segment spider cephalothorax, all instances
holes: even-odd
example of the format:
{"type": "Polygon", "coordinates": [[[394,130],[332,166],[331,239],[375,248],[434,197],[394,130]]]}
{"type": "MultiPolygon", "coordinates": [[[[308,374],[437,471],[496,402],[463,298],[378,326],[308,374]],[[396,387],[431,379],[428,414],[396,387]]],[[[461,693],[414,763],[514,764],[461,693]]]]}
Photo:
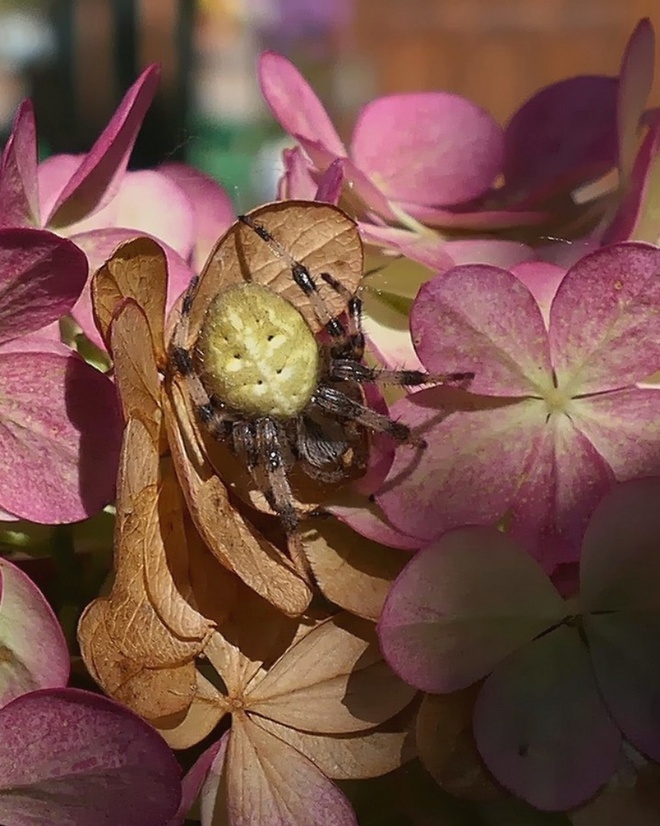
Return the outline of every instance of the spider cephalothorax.
{"type": "MultiPolygon", "coordinates": [[[[174,372],[183,378],[199,422],[213,438],[226,443],[233,454],[245,465],[290,537],[296,532],[299,518],[290,484],[290,471],[299,466],[308,477],[328,484],[347,480],[365,431],[386,433],[399,443],[423,447],[425,442],[405,425],[369,408],[361,388],[366,383],[392,383],[409,386],[449,380],[462,381],[472,376],[466,373],[435,376],[416,370],[388,370],[368,366],[363,360],[365,344],[361,321],[362,300],[329,272],[316,273],[295,257],[259,219],[259,210],[238,219],[258,237],[270,256],[285,265],[302,299],[306,300],[321,336],[315,334],[308,319],[293,302],[263,283],[244,281],[220,289],[215,295],[207,296],[196,334],[191,337],[191,321],[201,284],[195,277],[183,298],[180,317],[173,332],[170,357],[174,372]],[[342,313],[333,312],[319,289],[324,284],[344,308],[342,313]]],[[[327,205],[310,204],[309,208],[333,209],[327,205]]]]}

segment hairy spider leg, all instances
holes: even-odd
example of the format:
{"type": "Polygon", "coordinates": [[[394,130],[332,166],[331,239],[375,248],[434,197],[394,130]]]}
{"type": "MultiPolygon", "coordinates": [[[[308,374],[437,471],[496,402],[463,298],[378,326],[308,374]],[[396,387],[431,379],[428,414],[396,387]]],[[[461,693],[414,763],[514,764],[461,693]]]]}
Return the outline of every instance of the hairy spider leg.
{"type": "Polygon", "coordinates": [[[174,328],[170,350],[170,359],[176,372],[182,377],[199,419],[205,424],[213,438],[222,439],[230,435],[232,430],[232,419],[223,411],[221,403],[215,397],[210,396],[194,368],[192,356],[187,346],[189,331],[190,314],[199,281],[199,276],[195,275],[191,280],[183,297],[180,316],[174,328]]]}

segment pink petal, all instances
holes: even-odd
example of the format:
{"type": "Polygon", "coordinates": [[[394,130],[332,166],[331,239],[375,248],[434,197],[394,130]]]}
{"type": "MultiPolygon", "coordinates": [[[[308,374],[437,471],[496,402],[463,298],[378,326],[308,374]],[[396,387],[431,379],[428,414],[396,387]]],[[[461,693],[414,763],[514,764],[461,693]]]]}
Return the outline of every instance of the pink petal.
{"type": "Polygon", "coordinates": [[[409,550],[417,550],[421,545],[422,541],[417,538],[409,536],[390,525],[375,504],[370,508],[359,502],[349,505],[330,505],[327,510],[362,536],[388,547],[409,550]]]}
{"type": "Polygon", "coordinates": [[[647,133],[637,154],[626,188],[623,193],[619,208],[603,236],[603,243],[613,243],[629,240],[648,241],[655,244],[660,238],[656,217],[660,192],[660,123],[654,123],[647,133]]]}
{"type": "Polygon", "coordinates": [[[104,697],[75,689],[50,689],[31,693],[18,698],[0,711],[0,778],[0,821],[17,826],[51,826],[56,823],[77,826],[106,823],[120,823],[124,826],[162,826],[176,811],[181,795],[178,764],[158,733],[134,714],[104,697]]]}
{"type": "Polygon", "coordinates": [[[541,810],[560,811],[575,807],[593,796],[615,772],[621,744],[620,734],[610,719],[598,693],[586,649],[575,630],[563,626],[525,646],[502,663],[485,682],[477,699],[474,715],[474,734],[479,752],[498,783],[541,810]]]}
{"type": "Polygon", "coordinates": [[[419,689],[433,693],[448,693],[464,688],[486,675],[512,652],[563,618],[567,611],[566,605],[537,564],[505,534],[493,528],[463,527],[446,533],[432,546],[416,554],[397,578],[388,595],[378,626],[381,648],[388,663],[402,678],[419,689]]]}
{"type": "Polygon", "coordinates": [[[158,87],[160,72],[159,66],[153,64],[143,71],[139,78],[128,91],[106,127],[60,194],[44,223],[54,227],[62,227],[80,220],[104,206],[115,194],[125,173],[129,158],[140,127],[158,87]]]}
{"type": "Polygon", "coordinates": [[[480,195],[490,187],[500,170],[503,156],[503,137],[501,129],[491,116],[479,107],[460,96],[441,92],[390,95],[376,99],[365,106],[359,116],[352,137],[351,156],[355,164],[364,172],[394,201],[433,206],[451,205],[468,201],[480,195]]]}
{"type": "Polygon", "coordinates": [[[108,378],[74,355],[64,356],[50,352],[36,353],[4,352],[0,349],[0,465],[8,469],[0,486],[0,506],[22,518],[44,523],[58,523],[78,521],[97,512],[112,500],[121,438],[121,417],[114,386],[108,378]]]}
{"type": "Polygon", "coordinates": [[[580,568],[580,602],[583,613],[596,612],[629,611],[650,612],[660,610],[660,555],[657,544],[660,533],[660,477],[651,477],[628,481],[618,485],[604,498],[595,510],[584,536],[580,568]]]}
{"type": "Polygon", "coordinates": [[[448,253],[446,240],[441,236],[424,236],[402,229],[386,226],[378,226],[370,223],[360,222],[359,227],[361,236],[366,242],[392,250],[424,265],[435,272],[443,272],[455,266],[455,261],[448,253]]]}
{"type": "MultiPolygon", "coordinates": [[[[121,243],[145,234],[130,229],[113,228],[93,230],[71,238],[85,252],[89,261],[90,272],[95,272],[112,254],[121,243]]],[[[168,267],[168,277],[167,310],[171,309],[177,299],[188,285],[194,273],[190,266],[172,249],[154,237],[165,251],[168,267]]],[[[96,327],[93,317],[89,286],[88,282],[73,309],[72,314],[88,338],[101,349],[105,350],[105,345],[96,327]]]]}
{"type": "Polygon", "coordinates": [[[0,664],[0,704],[5,705],[16,697],[41,688],[53,688],[65,686],[68,680],[70,664],[67,644],[57,619],[45,598],[24,572],[7,560],[0,559],[2,594],[0,602],[0,636],[3,654],[0,664]]]}
{"type": "MultiPolygon", "coordinates": [[[[165,175],[176,183],[187,196],[193,208],[194,220],[193,228],[194,236],[193,266],[196,271],[200,272],[215,243],[233,223],[236,217],[231,199],[223,187],[211,177],[188,165],[180,163],[167,163],[157,168],[158,172],[165,175]]],[[[152,233],[174,247],[168,236],[152,233]]]]}
{"type": "Polygon", "coordinates": [[[587,181],[600,177],[617,163],[616,107],[618,79],[602,76],[580,76],[567,79],[546,87],[532,97],[516,112],[506,128],[504,171],[507,195],[523,205],[533,205],[555,194],[568,191],[587,181]]]}
{"type": "Polygon", "coordinates": [[[649,474],[660,474],[660,436],[657,425],[660,415],[660,388],[628,388],[622,390],[574,399],[571,404],[571,416],[576,426],[591,442],[612,469],[616,478],[621,481],[649,474]]]}
{"type": "Polygon", "coordinates": [[[565,274],[566,270],[562,267],[542,261],[530,261],[517,264],[510,271],[529,289],[540,308],[546,327],[549,327],[550,309],[554,296],[565,274]]]}
{"type": "Polygon", "coordinates": [[[639,21],[628,42],[622,59],[618,92],[617,119],[618,129],[620,174],[624,183],[628,180],[632,169],[638,136],[640,120],[652,87],[655,61],[655,40],[653,27],[649,19],[645,18],[639,21]]]}
{"type": "Polygon", "coordinates": [[[167,244],[184,258],[188,258],[193,248],[195,215],[192,202],[175,182],[156,170],[143,170],[126,173],[115,196],[110,203],[90,216],[66,228],[66,235],[72,237],[95,230],[113,227],[130,228],[136,235],[149,235],[167,244]]]}
{"type": "Polygon", "coordinates": [[[463,265],[437,276],[422,286],[412,309],[410,322],[413,339],[419,358],[429,371],[439,373],[473,371],[476,377],[470,384],[470,392],[501,396],[538,395],[552,387],[552,371],[545,327],[541,313],[531,293],[516,277],[506,270],[485,265],[463,265]]]}
{"type": "Polygon", "coordinates": [[[581,395],[627,386],[652,374],[660,362],[660,336],[657,323],[657,308],[660,304],[660,250],[648,244],[630,243],[607,247],[587,255],[569,270],[558,289],[552,305],[550,319],[550,347],[558,384],[565,395],[581,395]]]}
{"type": "Polygon", "coordinates": [[[59,197],[69,181],[82,164],[85,158],[85,154],[54,154],[38,164],[38,179],[39,199],[42,215],[49,216],[59,197]]]}
{"type": "MultiPolygon", "coordinates": [[[[660,760],[660,617],[657,608],[649,612],[638,611],[635,605],[630,612],[622,612],[591,614],[584,617],[584,627],[599,690],[610,713],[623,734],[636,749],[656,761],[660,760]]],[[[655,572],[652,567],[647,574],[655,572]]]]}
{"type": "Polygon", "coordinates": [[[45,327],[70,311],[79,296],[87,278],[87,265],[84,254],[71,242],[43,230],[26,229],[0,229],[0,331],[0,342],[28,334],[45,327]]]}
{"type": "Polygon", "coordinates": [[[481,230],[491,230],[512,228],[526,226],[536,226],[552,218],[552,214],[546,210],[525,211],[521,210],[485,208],[481,209],[478,204],[463,208],[441,209],[402,202],[397,205],[401,210],[425,225],[452,229],[481,230]]]}
{"type": "Polygon", "coordinates": [[[520,242],[498,239],[467,239],[446,242],[444,249],[458,265],[479,263],[509,269],[530,261],[536,261],[536,252],[529,246],[520,242]]]}
{"type": "Polygon", "coordinates": [[[377,500],[387,519],[399,530],[421,540],[420,545],[430,542],[448,529],[466,524],[498,524],[514,504],[524,481],[524,473],[536,455],[547,415],[546,403],[533,399],[517,401],[485,399],[447,388],[432,388],[411,394],[393,405],[391,415],[409,425],[426,439],[428,445],[422,452],[409,447],[399,447],[389,476],[377,500]]]}
{"type": "Polygon", "coordinates": [[[321,175],[319,179],[318,184],[313,200],[332,204],[336,205],[339,201],[342,191],[344,178],[343,163],[341,159],[335,159],[321,175]]]}
{"type": "Polygon", "coordinates": [[[548,573],[552,573],[559,565],[578,561],[581,540],[588,520],[599,501],[614,483],[612,471],[603,458],[567,415],[560,413],[548,417],[531,464],[527,469],[519,491],[511,507],[509,528],[512,534],[540,563],[548,573]]]}
{"type": "Polygon", "coordinates": [[[265,52],[259,57],[258,74],[261,91],[268,106],[285,131],[292,135],[319,142],[327,151],[337,156],[346,156],[346,150],[322,104],[312,89],[292,63],[282,56],[273,52],[265,52]]]}
{"type": "Polygon", "coordinates": [[[223,753],[220,758],[220,763],[224,762],[224,753],[226,746],[227,735],[224,735],[221,739],[214,743],[199,756],[182,780],[182,798],[176,815],[168,822],[166,826],[180,826],[186,822],[186,816],[190,811],[201,791],[211,770],[213,764],[221,749],[223,753]]]}
{"type": "Polygon", "coordinates": [[[299,146],[292,149],[283,149],[282,160],[284,168],[284,173],[278,184],[278,200],[294,199],[307,200],[314,200],[318,186],[311,173],[312,169],[299,146]]]}
{"type": "Polygon", "coordinates": [[[18,108],[11,133],[0,158],[0,227],[40,225],[39,199],[37,176],[37,144],[36,129],[33,106],[31,100],[24,100],[18,108]]]}

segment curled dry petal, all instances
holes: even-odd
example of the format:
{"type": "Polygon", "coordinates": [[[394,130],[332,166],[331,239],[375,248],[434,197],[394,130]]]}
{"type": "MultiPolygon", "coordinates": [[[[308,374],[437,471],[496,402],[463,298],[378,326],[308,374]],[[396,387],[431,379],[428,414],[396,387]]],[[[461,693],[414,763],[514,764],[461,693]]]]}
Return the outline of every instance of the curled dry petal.
{"type": "Polygon", "coordinates": [[[593,796],[615,771],[621,746],[620,734],[607,712],[598,692],[586,649],[575,630],[562,625],[516,652],[499,666],[483,685],[475,706],[474,733],[478,748],[488,768],[503,786],[541,810],[565,810],[581,804],[593,796]]]}
{"type": "Polygon", "coordinates": [[[71,310],[79,296],[87,278],[87,263],[84,255],[72,242],[42,230],[26,229],[0,229],[0,331],[0,341],[5,341],[34,332],[56,321],[71,310]]]}
{"type": "Polygon", "coordinates": [[[492,528],[464,527],[448,532],[434,545],[416,554],[396,580],[388,596],[378,627],[381,646],[388,663],[406,680],[420,689],[434,693],[454,691],[466,687],[486,675],[509,654],[564,617],[567,612],[564,602],[538,565],[506,535],[492,528]]]}
{"type": "Polygon", "coordinates": [[[291,727],[313,732],[330,733],[345,733],[370,728],[391,718],[411,701],[414,691],[398,679],[386,666],[379,651],[373,624],[345,615],[340,615],[322,623],[293,645],[249,692],[250,709],[260,715],[291,727]]]}
{"type": "MultiPolygon", "coordinates": [[[[229,736],[222,781],[226,784],[226,805],[232,826],[251,826],[255,823],[267,823],[273,826],[296,826],[302,822],[311,826],[357,826],[356,818],[348,801],[338,787],[325,777],[312,761],[296,750],[246,718],[236,718],[229,736]]],[[[215,779],[216,801],[223,805],[225,796],[219,793],[221,774],[214,771],[209,780],[215,779]]],[[[213,819],[202,801],[202,825],[209,826],[217,820],[213,819]]],[[[208,801],[210,789],[208,780],[203,794],[208,801]]]]}
{"type": "MultiPolygon", "coordinates": [[[[266,205],[250,212],[250,217],[265,228],[282,248],[297,261],[305,265],[315,279],[320,293],[333,314],[344,311],[345,300],[318,277],[321,272],[329,272],[351,292],[355,290],[362,276],[363,264],[362,248],[356,224],[337,207],[313,201],[286,201],[266,205]]],[[[249,227],[239,221],[221,238],[211,255],[202,274],[191,314],[191,339],[196,338],[209,302],[221,290],[235,284],[252,282],[265,285],[293,303],[316,332],[324,323],[319,322],[307,297],[293,279],[291,258],[276,251],[249,227]]]]}
{"type": "Polygon", "coordinates": [[[374,621],[379,618],[386,595],[392,582],[408,559],[408,553],[394,548],[389,548],[364,538],[338,520],[330,518],[307,521],[303,526],[302,537],[306,554],[316,581],[326,598],[353,614],[374,621]]]}
{"type": "Polygon", "coordinates": [[[103,697],[74,689],[50,689],[31,693],[16,699],[0,711],[0,778],[0,821],[21,826],[49,826],[54,823],[84,826],[94,823],[121,823],[127,826],[160,826],[176,812],[181,797],[180,770],[176,761],[159,736],[152,728],[121,706],[103,697]]]}
{"type": "Polygon", "coordinates": [[[0,566],[2,591],[0,601],[0,633],[2,656],[0,664],[0,704],[4,705],[22,694],[42,688],[61,687],[67,684],[69,673],[69,659],[66,641],[52,609],[32,581],[18,568],[7,560],[1,559],[0,566]]]}
{"type": "Polygon", "coordinates": [[[152,721],[170,747],[177,750],[190,748],[206,738],[215,728],[221,720],[231,709],[231,704],[219,690],[197,670],[196,675],[196,686],[193,698],[188,707],[176,713],[152,721]]]}
{"type": "Polygon", "coordinates": [[[2,401],[0,408],[0,460],[4,467],[16,469],[6,476],[0,489],[0,504],[2,508],[22,518],[51,524],[77,521],[97,512],[113,498],[121,431],[121,420],[114,386],[110,380],[73,354],[65,355],[49,351],[37,352],[17,352],[10,346],[7,351],[0,350],[0,382],[2,401]]]}
{"type": "Polygon", "coordinates": [[[151,330],[153,347],[158,363],[164,359],[164,324],[168,277],[165,252],[157,242],[142,236],[121,245],[112,256],[95,274],[92,280],[91,291],[95,319],[107,346],[109,342],[109,334],[111,323],[121,301],[127,298],[133,299],[142,310],[151,330]]]}

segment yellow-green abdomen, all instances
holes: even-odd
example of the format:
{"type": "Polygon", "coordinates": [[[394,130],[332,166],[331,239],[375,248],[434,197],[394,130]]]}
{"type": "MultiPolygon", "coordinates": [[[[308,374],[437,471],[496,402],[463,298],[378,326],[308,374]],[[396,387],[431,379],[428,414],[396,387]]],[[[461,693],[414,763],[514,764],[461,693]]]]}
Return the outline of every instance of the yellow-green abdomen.
{"type": "Polygon", "coordinates": [[[320,363],[318,344],[305,319],[291,303],[263,285],[248,284],[228,289],[218,294],[209,305],[197,343],[195,357],[205,386],[229,407],[251,418],[270,416],[286,419],[298,415],[309,402],[318,382],[320,363]]]}

